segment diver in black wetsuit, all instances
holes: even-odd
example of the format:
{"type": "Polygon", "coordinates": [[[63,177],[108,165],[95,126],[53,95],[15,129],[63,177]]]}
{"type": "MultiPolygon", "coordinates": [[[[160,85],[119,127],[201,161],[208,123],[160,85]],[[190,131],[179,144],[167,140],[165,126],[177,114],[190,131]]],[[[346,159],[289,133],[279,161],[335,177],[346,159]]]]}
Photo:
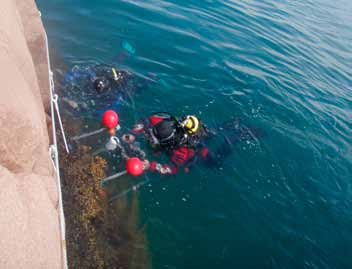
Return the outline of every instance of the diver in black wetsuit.
{"type": "Polygon", "coordinates": [[[76,66],[70,71],[65,74],[64,81],[62,86],[64,95],[63,100],[65,104],[69,105],[68,109],[72,115],[92,117],[100,116],[105,110],[110,109],[118,111],[120,106],[124,104],[127,104],[136,91],[147,88],[149,83],[153,82],[154,78],[152,74],[148,74],[146,78],[139,77],[127,71],[119,69],[111,65],[99,64],[100,65],[76,66]]]}
{"type": "MultiPolygon", "coordinates": [[[[150,161],[149,170],[153,172],[157,172],[161,174],[176,174],[182,166],[187,171],[195,163],[200,162],[208,166],[217,167],[221,167],[224,158],[232,153],[234,144],[241,140],[255,140],[258,133],[254,128],[250,128],[240,125],[238,121],[230,122],[213,130],[208,129],[197,117],[190,115],[178,118],[168,113],[159,113],[150,116],[142,122],[135,125],[132,131],[135,135],[143,132],[149,143],[153,148],[155,152],[160,152],[164,153],[168,156],[170,161],[168,163],[162,164],[155,161],[150,161]],[[223,136],[219,146],[212,150],[208,147],[208,140],[216,136],[223,136]]],[[[135,141],[134,135],[129,135],[135,141]]]]}
{"type": "Polygon", "coordinates": [[[129,72],[122,70],[117,70],[116,68],[112,67],[111,68],[106,70],[102,70],[93,77],[91,77],[91,81],[93,81],[93,84],[95,89],[98,94],[102,94],[113,89],[118,89],[118,90],[123,92],[125,90],[128,81],[132,76],[129,72]]]}

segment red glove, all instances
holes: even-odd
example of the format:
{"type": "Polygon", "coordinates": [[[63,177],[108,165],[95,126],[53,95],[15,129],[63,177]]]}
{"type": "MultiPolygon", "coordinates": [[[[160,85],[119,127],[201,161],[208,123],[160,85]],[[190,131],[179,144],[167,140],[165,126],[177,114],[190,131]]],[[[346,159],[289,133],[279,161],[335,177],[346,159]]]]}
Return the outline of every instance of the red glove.
{"type": "Polygon", "coordinates": [[[203,147],[200,152],[200,154],[203,159],[207,158],[207,157],[209,153],[209,149],[205,147],[203,147]]]}
{"type": "Polygon", "coordinates": [[[178,166],[182,166],[183,165],[188,161],[193,158],[194,154],[195,156],[195,152],[193,149],[184,147],[180,147],[180,148],[174,150],[172,155],[171,157],[171,161],[178,166]]]}
{"type": "Polygon", "coordinates": [[[150,167],[149,170],[153,172],[157,171],[156,170],[157,164],[159,164],[155,161],[153,161],[150,163],[150,167]]]}
{"type": "Polygon", "coordinates": [[[176,166],[171,165],[171,166],[166,164],[162,165],[161,164],[156,162],[157,161],[152,161],[150,164],[149,170],[153,172],[157,171],[159,173],[163,175],[166,174],[176,174],[178,169],[177,168],[176,166]]]}
{"type": "Polygon", "coordinates": [[[171,174],[176,174],[178,170],[178,168],[177,167],[172,165],[170,168],[171,170],[171,174]]]}

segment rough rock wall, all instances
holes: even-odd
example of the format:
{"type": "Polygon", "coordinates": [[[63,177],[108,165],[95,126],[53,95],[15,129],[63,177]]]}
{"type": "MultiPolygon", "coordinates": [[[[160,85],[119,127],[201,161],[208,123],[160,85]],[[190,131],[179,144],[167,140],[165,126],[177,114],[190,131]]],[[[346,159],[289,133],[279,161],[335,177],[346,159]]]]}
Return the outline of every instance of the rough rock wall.
{"type": "Polygon", "coordinates": [[[61,268],[61,260],[57,188],[48,154],[49,141],[43,102],[48,105],[48,88],[43,29],[34,0],[2,0],[0,10],[0,74],[1,79],[0,100],[0,242],[0,268],[61,268]]]}
{"type": "Polygon", "coordinates": [[[45,48],[45,43],[44,28],[40,16],[38,16],[38,10],[33,0],[16,0],[16,4],[21,17],[24,32],[28,47],[30,51],[31,55],[33,55],[32,59],[34,64],[38,82],[39,86],[40,92],[46,113],[50,113],[50,93],[48,89],[49,85],[49,81],[47,71],[47,54],[45,48]]]}

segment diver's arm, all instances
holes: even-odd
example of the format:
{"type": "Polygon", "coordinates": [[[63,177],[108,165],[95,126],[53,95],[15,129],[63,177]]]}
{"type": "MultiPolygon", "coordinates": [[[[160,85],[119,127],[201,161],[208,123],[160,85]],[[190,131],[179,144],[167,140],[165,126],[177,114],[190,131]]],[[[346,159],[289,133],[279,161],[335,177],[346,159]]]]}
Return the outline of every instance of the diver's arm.
{"type": "Polygon", "coordinates": [[[162,175],[169,174],[176,174],[178,170],[178,169],[175,165],[169,164],[164,164],[158,163],[155,161],[151,161],[150,164],[149,170],[153,172],[156,172],[162,175]]]}
{"type": "Polygon", "coordinates": [[[141,121],[137,123],[132,127],[132,133],[137,134],[143,133],[145,130],[145,123],[142,121],[141,121]]]}

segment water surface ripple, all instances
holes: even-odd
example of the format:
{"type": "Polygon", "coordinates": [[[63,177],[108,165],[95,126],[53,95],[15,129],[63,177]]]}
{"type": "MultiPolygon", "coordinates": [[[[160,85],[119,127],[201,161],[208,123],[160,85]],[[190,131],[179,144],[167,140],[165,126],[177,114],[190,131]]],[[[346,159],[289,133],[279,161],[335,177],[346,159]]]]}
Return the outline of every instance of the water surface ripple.
{"type": "MultiPolygon", "coordinates": [[[[329,1],[325,0],[250,0],[246,1],[214,0],[164,1],[154,0],[38,1],[52,46],[58,53],[67,67],[97,63],[113,63],[140,76],[155,74],[155,78],[147,90],[134,97],[137,118],[154,110],[170,110],[176,113],[195,113],[210,125],[234,117],[247,125],[260,127],[266,133],[255,142],[243,141],[237,145],[233,153],[218,170],[195,166],[187,175],[182,173],[175,179],[163,179],[141,190],[142,225],[146,228],[154,268],[352,268],[352,147],[351,143],[352,133],[352,2],[348,0],[329,1]],[[118,61],[123,41],[129,42],[136,50],[135,54],[118,61]]],[[[125,108],[121,115],[130,115],[129,108],[125,108]]],[[[130,118],[125,124],[133,124],[130,118]]]]}

